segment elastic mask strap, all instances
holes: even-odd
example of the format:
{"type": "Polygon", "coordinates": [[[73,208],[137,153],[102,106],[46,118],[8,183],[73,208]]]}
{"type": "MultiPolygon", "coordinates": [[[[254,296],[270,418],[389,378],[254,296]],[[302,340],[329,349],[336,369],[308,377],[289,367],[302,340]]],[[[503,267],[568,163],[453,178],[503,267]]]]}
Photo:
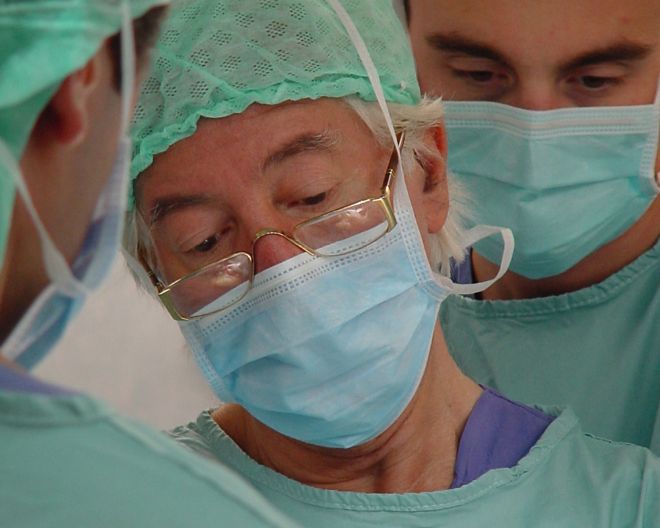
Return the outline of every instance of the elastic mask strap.
{"type": "Polygon", "coordinates": [[[401,165],[402,159],[400,150],[393,124],[382,88],[377,70],[373,62],[366,46],[360,34],[349,15],[338,0],[326,0],[333,9],[344,26],[357,52],[369,78],[377,100],[387,124],[395,148],[401,165]]]}
{"type": "Polygon", "coordinates": [[[130,8],[128,0],[123,0],[121,7],[122,13],[121,45],[122,65],[122,84],[121,88],[122,102],[120,133],[122,137],[128,136],[129,129],[132,111],[132,96],[135,85],[136,63],[134,38],[130,8]]]}
{"type": "Polygon", "coordinates": [[[41,219],[33,203],[28,189],[22,176],[21,170],[13,156],[6,146],[0,142],[0,156],[14,181],[18,193],[21,197],[29,214],[37,230],[41,243],[44,262],[48,276],[53,283],[57,283],[64,293],[74,295],[86,289],[73,275],[68,264],[52,240],[41,219]]]}
{"type": "Polygon", "coordinates": [[[467,284],[460,284],[456,283],[446,276],[442,276],[434,273],[435,281],[450,292],[462,295],[472,295],[484,291],[497,281],[507,272],[511,262],[515,245],[512,231],[508,228],[484,225],[479,225],[468,230],[466,234],[466,247],[472,246],[477,242],[491,236],[501,236],[503,240],[503,249],[502,256],[497,274],[491,279],[477,283],[467,284]]]}
{"type": "MultiPolygon", "coordinates": [[[[349,15],[338,0],[327,0],[344,26],[356,50],[365,69],[386,122],[399,159],[399,169],[402,173],[403,165],[401,153],[395,130],[382,88],[377,70],[368,51],[367,47],[349,15]]],[[[490,226],[477,226],[466,233],[466,247],[470,246],[480,239],[495,235],[501,235],[504,242],[504,249],[498,272],[495,277],[487,281],[473,284],[456,284],[448,278],[432,272],[435,283],[452,292],[467,295],[483,291],[503,276],[509,268],[514,248],[514,242],[513,235],[510,229],[490,226]]]]}

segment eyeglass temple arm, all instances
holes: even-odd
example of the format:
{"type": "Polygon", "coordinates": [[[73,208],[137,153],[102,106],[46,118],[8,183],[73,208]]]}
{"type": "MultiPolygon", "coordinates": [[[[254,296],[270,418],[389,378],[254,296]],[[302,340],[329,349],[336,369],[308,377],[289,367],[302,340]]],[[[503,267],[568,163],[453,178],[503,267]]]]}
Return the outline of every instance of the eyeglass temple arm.
{"type": "MultiPolygon", "coordinates": [[[[383,192],[386,192],[389,188],[392,179],[395,173],[397,165],[399,162],[397,149],[393,149],[393,151],[389,161],[382,186],[383,192]]],[[[396,136],[399,149],[402,147],[405,136],[405,132],[401,131],[396,136]]]]}

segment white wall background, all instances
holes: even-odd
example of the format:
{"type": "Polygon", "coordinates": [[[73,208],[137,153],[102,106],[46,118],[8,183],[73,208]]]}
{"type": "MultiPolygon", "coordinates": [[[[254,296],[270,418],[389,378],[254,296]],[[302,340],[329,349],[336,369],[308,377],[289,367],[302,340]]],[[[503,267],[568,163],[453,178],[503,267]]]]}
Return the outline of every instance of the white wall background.
{"type": "Polygon", "coordinates": [[[216,406],[218,402],[199,371],[175,323],[157,301],[138,289],[122,258],[118,258],[111,275],[98,291],[90,298],[57,347],[33,372],[40,378],[83,391],[103,399],[125,414],[139,419],[161,429],[169,428],[193,420],[201,410],[216,406]]]}

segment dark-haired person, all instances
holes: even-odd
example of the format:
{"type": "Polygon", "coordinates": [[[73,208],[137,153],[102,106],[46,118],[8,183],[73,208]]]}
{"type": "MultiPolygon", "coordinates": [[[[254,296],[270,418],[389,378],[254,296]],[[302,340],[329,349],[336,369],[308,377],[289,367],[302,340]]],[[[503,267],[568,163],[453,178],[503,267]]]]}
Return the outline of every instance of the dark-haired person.
{"type": "Polygon", "coordinates": [[[109,527],[136,526],[177,527],[202,524],[217,526],[284,526],[289,524],[232,471],[197,459],[161,434],[117,415],[114,411],[87,396],[41,382],[22,369],[35,365],[52,347],[83,302],[86,294],[100,283],[116,252],[124,213],[127,150],[126,129],[139,78],[145,70],[147,52],[164,12],[161,0],[122,2],[107,0],[14,0],[0,2],[0,196],[2,267],[0,294],[0,335],[2,339],[0,367],[0,525],[16,527],[109,527]]]}
{"type": "MultiPolygon", "coordinates": [[[[511,397],[525,402],[570,404],[590,433],[649,447],[660,454],[660,222],[658,134],[660,123],[660,3],[656,0],[551,0],[521,2],[514,0],[409,0],[406,4],[409,30],[422,91],[445,97],[450,166],[475,202],[475,222],[508,226],[515,232],[516,248],[509,273],[479,298],[451,298],[443,306],[440,315],[450,350],[463,370],[477,381],[495,387],[511,397]]],[[[459,272],[468,282],[490,274],[501,250],[496,241],[477,244],[459,272]]]]}

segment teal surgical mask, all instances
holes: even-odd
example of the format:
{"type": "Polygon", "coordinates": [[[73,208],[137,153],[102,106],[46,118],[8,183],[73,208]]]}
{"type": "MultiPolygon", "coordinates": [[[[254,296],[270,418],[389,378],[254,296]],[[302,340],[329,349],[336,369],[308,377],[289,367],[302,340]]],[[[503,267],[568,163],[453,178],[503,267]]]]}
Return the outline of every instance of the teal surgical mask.
{"type": "MultiPolygon", "coordinates": [[[[474,222],[511,227],[516,241],[516,249],[510,270],[531,279],[536,279],[557,275],[569,269],[596,250],[622,234],[640,218],[660,191],[654,170],[660,122],[660,90],[654,104],[637,106],[570,108],[546,111],[531,111],[491,102],[445,102],[449,166],[466,188],[473,202],[474,222]]],[[[496,262],[502,250],[501,244],[491,238],[476,245],[476,251],[492,262],[496,262]]]]}
{"type": "Polygon", "coordinates": [[[12,177],[17,193],[21,198],[37,230],[41,243],[45,268],[50,282],[34,301],[2,345],[2,355],[28,369],[34,367],[55,345],[70,322],[79,311],[89,293],[96,289],[108,273],[119,249],[127,198],[128,174],[131,144],[127,135],[135,75],[134,44],[129,5],[124,4],[124,20],[121,33],[122,49],[122,110],[119,146],[117,159],[98,201],[80,251],[71,268],[50,236],[35,207],[19,167],[8,148],[0,142],[0,159],[12,177]]]}

